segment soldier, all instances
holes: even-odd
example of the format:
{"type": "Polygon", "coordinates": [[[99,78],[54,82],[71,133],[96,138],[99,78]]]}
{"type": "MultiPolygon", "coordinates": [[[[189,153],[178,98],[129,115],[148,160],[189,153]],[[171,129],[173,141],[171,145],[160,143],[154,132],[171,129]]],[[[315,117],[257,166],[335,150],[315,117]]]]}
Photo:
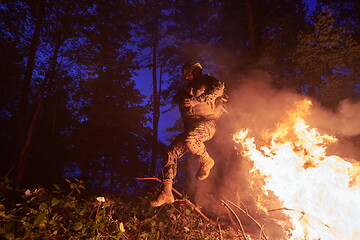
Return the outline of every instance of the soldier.
{"type": "Polygon", "coordinates": [[[157,199],[151,202],[151,206],[158,207],[164,204],[170,204],[174,202],[174,197],[172,193],[172,184],[177,172],[177,161],[188,152],[194,154],[200,163],[200,167],[196,175],[197,180],[203,180],[207,178],[214,165],[214,161],[209,155],[205,147],[204,142],[211,139],[215,133],[216,127],[215,122],[224,111],[223,104],[225,100],[224,95],[224,84],[209,74],[202,74],[202,67],[200,63],[196,62],[188,62],[183,66],[182,71],[185,78],[188,82],[184,87],[180,88],[173,100],[174,103],[179,104],[179,108],[184,125],[184,132],[178,135],[169,147],[167,154],[167,158],[164,165],[164,172],[162,190],[157,199]]]}

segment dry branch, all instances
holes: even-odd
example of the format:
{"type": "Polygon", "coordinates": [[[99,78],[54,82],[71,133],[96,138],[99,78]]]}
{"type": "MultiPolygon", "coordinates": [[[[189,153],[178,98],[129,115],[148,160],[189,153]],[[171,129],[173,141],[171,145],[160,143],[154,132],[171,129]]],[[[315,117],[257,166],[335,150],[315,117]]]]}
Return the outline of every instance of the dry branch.
{"type": "Polygon", "coordinates": [[[228,202],[234,206],[239,210],[245,214],[247,216],[259,227],[260,231],[260,237],[261,235],[266,239],[268,239],[264,232],[263,231],[263,227],[261,226],[260,225],[249,213],[248,215],[248,212],[244,210],[240,207],[235,204],[229,200],[226,201],[228,202]]]}
{"type": "Polygon", "coordinates": [[[228,209],[230,210],[230,211],[234,216],[238,222],[239,225],[242,233],[245,239],[245,240],[249,240],[248,239],[245,232],[242,224],[239,218],[233,210],[225,201],[221,201],[224,206],[228,209]]]}
{"type": "MultiPolygon", "coordinates": [[[[297,210],[284,207],[283,208],[279,208],[270,210],[268,210],[268,212],[279,211],[285,210],[289,211],[293,211],[301,213],[303,215],[299,218],[298,222],[299,221],[305,216],[306,212],[304,211],[297,210]]],[[[330,228],[330,226],[329,225],[325,223],[321,220],[314,216],[312,216],[308,214],[306,215],[314,219],[315,219],[323,224],[324,224],[325,227],[330,228]]]]}
{"type": "Polygon", "coordinates": [[[218,224],[219,231],[220,239],[221,240],[223,240],[222,232],[220,224],[218,224]]]}

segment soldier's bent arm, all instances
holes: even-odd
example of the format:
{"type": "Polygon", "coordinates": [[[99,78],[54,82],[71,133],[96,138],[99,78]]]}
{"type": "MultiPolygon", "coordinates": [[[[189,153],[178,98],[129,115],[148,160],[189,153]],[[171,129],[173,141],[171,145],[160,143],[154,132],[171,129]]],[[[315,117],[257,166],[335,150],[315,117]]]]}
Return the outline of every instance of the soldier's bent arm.
{"type": "Polygon", "coordinates": [[[207,82],[208,80],[208,85],[204,93],[197,97],[196,99],[200,102],[204,102],[209,100],[210,99],[215,99],[219,97],[223,96],[224,92],[224,84],[215,78],[211,76],[206,76],[208,77],[207,82]]]}

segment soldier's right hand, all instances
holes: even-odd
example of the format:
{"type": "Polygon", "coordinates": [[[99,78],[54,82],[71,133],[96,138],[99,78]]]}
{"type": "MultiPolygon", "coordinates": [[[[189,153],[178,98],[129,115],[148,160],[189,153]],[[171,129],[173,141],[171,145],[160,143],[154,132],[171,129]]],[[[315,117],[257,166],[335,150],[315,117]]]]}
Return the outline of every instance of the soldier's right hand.
{"type": "Polygon", "coordinates": [[[198,104],[198,100],[197,102],[196,98],[186,98],[188,99],[184,99],[184,106],[187,107],[193,107],[198,104]]]}

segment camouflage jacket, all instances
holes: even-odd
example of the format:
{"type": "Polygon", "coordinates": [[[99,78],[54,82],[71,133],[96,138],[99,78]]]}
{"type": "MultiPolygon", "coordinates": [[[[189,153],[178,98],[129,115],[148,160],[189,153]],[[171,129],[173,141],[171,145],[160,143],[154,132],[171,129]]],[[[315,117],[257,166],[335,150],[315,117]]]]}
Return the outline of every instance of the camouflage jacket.
{"type": "Polygon", "coordinates": [[[209,119],[218,119],[224,111],[224,104],[226,100],[224,93],[225,88],[224,84],[211,75],[207,74],[201,76],[197,79],[191,82],[184,87],[179,89],[178,93],[174,96],[173,102],[179,104],[181,114],[184,121],[204,120],[209,119]],[[187,99],[191,99],[193,104],[190,106],[186,106],[183,102],[187,99]]]}

